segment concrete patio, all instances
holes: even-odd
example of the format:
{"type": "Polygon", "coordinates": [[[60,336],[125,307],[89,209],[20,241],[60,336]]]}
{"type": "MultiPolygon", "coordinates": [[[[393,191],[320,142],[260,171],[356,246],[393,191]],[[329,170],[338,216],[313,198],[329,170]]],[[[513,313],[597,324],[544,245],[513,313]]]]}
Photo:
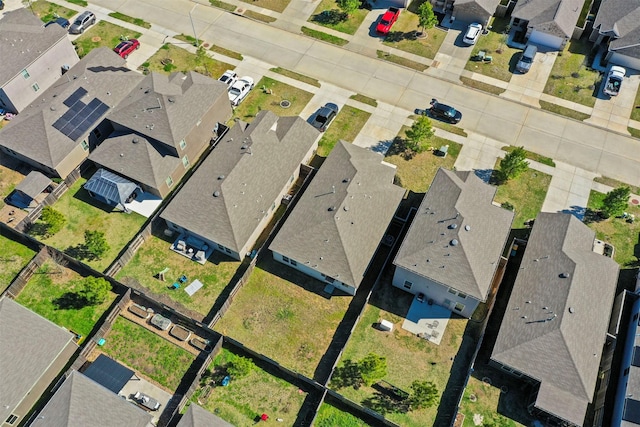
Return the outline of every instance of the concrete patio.
{"type": "Polygon", "coordinates": [[[446,329],[451,313],[449,310],[441,306],[424,302],[419,302],[415,298],[410,307],[406,317],[403,323],[402,328],[439,346],[446,329]]]}

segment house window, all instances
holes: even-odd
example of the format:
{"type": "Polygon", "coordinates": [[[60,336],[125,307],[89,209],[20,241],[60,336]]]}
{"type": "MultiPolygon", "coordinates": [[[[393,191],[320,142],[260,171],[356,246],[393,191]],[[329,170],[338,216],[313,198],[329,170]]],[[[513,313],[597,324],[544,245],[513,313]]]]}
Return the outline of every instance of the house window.
{"type": "Polygon", "coordinates": [[[225,252],[229,254],[231,254],[231,250],[227,248],[225,248],[225,252]]]}
{"type": "Polygon", "coordinates": [[[93,132],[96,137],[97,138],[101,138],[101,133],[99,129],[97,128],[95,128],[93,132]]]}
{"type": "Polygon", "coordinates": [[[86,140],[83,140],[81,143],[82,148],[86,151],[90,150],[89,149],[89,145],[86,140]]]}
{"type": "Polygon", "coordinates": [[[13,414],[12,414],[7,418],[6,423],[13,425],[18,419],[19,417],[13,414]]]}
{"type": "Polygon", "coordinates": [[[629,374],[630,370],[629,366],[628,369],[627,367],[624,371],[624,376],[627,376],[629,374]]]}
{"type": "Polygon", "coordinates": [[[40,89],[38,84],[36,83],[35,82],[32,86],[32,89],[36,92],[40,90],[38,89],[40,89]]]}
{"type": "Polygon", "coordinates": [[[166,179],[166,183],[169,188],[173,185],[173,181],[171,177],[170,176],[166,179]]]}
{"type": "Polygon", "coordinates": [[[184,139],[180,141],[180,146],[181,150],[184,150],[186,147],[186,142],[184,139]]]}
{"type": "Polygon", "coordinates": [[[405,289],[411,289],[411,288],[413,284],[413,283],[409,281],[405,281],[403,286],[404,286],[405,289]]]}
{"type": "Polygon", "coordinates": [[[293,174],[290,178],[289,183],[292,183],[293,182],[295,178],[293,174]]]}
{"type": "Polygon", "coordinates": [[[460,298],[465,299],[467,298],[467,295],[461,292],[459,292],[458,295],[460,298]]]}
{"type": "Polygon", "coordinates": [[[327,281],[329,283],[334,283],[335,281],[335,279],[329,276],[325,276],[325,281],[327,281]]]}
{"type": "Polygon", "coordinates": [[[290,262],[292,266],[297,266],[297,262],[295,260],[291,259],[290,262]]]}
{"type": "Polygon", "coordinates": [[[25,69],[24,68],[21,72],[21,76],[22,75],[24,79],[28,79],[30,76],[29,72],[25,69]]]}
{"type": "Polygon", "coordinates": [[[457,295],[457,291],[452,288],[450,288],[449,287],[448,292],[454,295],[457,295]]]}
{"type": "Polygon", "coordinates": [[[220,250],[224,250],[225,248],[223,245],[219,244],[218,243],[218,247],[220,250]]]}
{"type": "Polygon", "coordinates": [[[460,303],[456,303],[455,307],[454,308],[456,311],[461,312],[465,309],[465,305],[464,305],[460,303]]]}
{"type": "Polygon", "coordinates": [[[274,210],[276,206],[275,201],[272,205],[270,210],[273,211],[274,210]]]}
{"type": "Polygon", "coordinates": [[[197,121],[199,122],[196,123],[196,126],[199,126],[201,124],[202,120],[201,119],[197,121]]]}
{"type": "Polygon", "coordinates": [[[289,261],[290,261],[288,257],[284,256],[282,256],[283,261],[289,263],[289,261]]]}
{"type": "Polygon", "coordinates": [[[182,159],[183,166],[186,168],[190,167],[189,166],[189,161],[187,156],[185,155],[182,159]]]}
{"type": "Polygon", "coordinates": [[[636,313],[633,317],[633,321],[635,322],[638,318],[638,313],[636,313]]]}

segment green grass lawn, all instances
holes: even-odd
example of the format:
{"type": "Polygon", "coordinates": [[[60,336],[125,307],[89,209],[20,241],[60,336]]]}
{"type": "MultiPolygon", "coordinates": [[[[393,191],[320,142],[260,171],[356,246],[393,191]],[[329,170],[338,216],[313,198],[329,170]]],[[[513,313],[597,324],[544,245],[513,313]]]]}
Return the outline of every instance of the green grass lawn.
{"type": "Polygon", "coordinates": [[[140,37],[141,33],[129,30],[123,27],[101,20],[91,27],[73,42],[76,47],[77,52],[80,58],[84,57],[92,50],[98,47],[107,47],[111,49],[115,47],[121,41],[121,37],[125,36],[131,39],[136,39],[140,37]]]}
{"type": "Polygon", "coordinates": [[[640,106],[640,87],[636,93],[636,94],[634,102],[634,107],[632,110],[630,118],[633,120],[640,121],[640,108],[637,107],[640,106]]]}
{"type": "MultiPolygon", "coordinates": [[[[257,12],[256,12],[252,10],[245,10],[243,14],[243,16],[262,22],[266,23],[270,23],[274,22],[278,19],[277,18],[257,12]]],[[[243,0],[241,1],[245,1],[247,0],[243,0]]]]}
{"type": "Polygon", "coordinates": [[[507,90],[499,87],[483,82],[472,79],[467,77],[461,76],[460,79],[463,84],[470,87],[489,93],[496,95],[499,95],[507,90]]]}
{"type": "Polygon", "coordinates": [[[594,70],[587,69],[588,56],[592,45],[588,40],[584,39],[578,40],[570,40],[566,47],[556,59],[544,90],[544,93],[584,105],[589,107],[593,107],[596,99],[594,93],[599,85],[601,77],[600,73],[594,70]]]}
{"type": "Polygon", "coordinates": [[[154,381],[169,391],[174,392],[191,364],[195,358],[192,354],[168,341],[143,327],[136,324],[123,317],[119,316],[114,323],[111,331],[106,337],[106,343],[99,349],[103,352],[154,381]]]}
{"type": "MultiPolygon", "coordinates": [[[[18,160],[3,153],[0,153],[0,209],[5,205],[4,199],[14,190],[16,185],[20,183],[25,177],[23,174],[19,173],[16,169],[20,167],[20,163],[18,160]]],[[[0,124],[8,124],[9,122],[5,120],[0,120],[0,124]]]]}
{"type": "Polygon", "coordinates": [[[338,140],[344,140],[352,143],[372,114],[351,106],[345,105],[339,112],[336,117],[325,132],[318,144],[319,145],[317,153],[321,156],[326,157],[334,147],[338,140]]]}
{"type": "Polygon", "coordinates": [[[259,7],[271,10],[278,12],[282,12],[287,7],[291,0],[241,0],[243,1],[257,7],[259,7]]]}
{"type": "Polygon", "coordinates": [[[344,427],[365,427],[369,425],[358,418],[347,412],[342,411],[324,402],[320,407],[314,423],[315,427],[333,427],[337,426],[344,427]]]}
{"type": "MultiPolygon", "coordinates": [[[[444,145],[449,145],[448,154],[445,158],[437,156],[431,151],[420,153],[408,160],[402,153],[402,142],[397,139],[393,146],[389,150],[384,160],[397,166],[396,177],[395,179],[397,184],[415,193],[425,193],[428,189],[438,169],[441,167],[451,170],[462,147],[460,144],[435,136],[430,139],[432,147],[438,148],[444,145]]],[[[398,136],[400,139],[405,137],[405,131],[409,128],[404,125],[398,136]]]]}
{"type": "Polygon", "coordinates": [[[16,299],[21,304],[51,321],[76,333],[82,335],[82,341],[88,336],[102,315],[107,311],[117,295],[111,291],[108,299],[101,304],[94,306],[86,306],[79,308],[69,307],[60,300],[65,298],[81,289],[82,285],[81,276],[72,270],[59,266],[49,259],[32,277],[26,286],[16,299]]]}
{"type": "Polygon", "coordinates": [[[92,199],[82,187],[86,180],[85,178],[79,178],[52,207],[66,217],[66,222],[62,230],[51,237],[41,240],[46,244],[62,250],[66,250],[84,242],[84,230],[103,231],[110,247],[109,251],[100,260],[82,260],[97,270],[102,271],[115,259],[118,254],[139,231],[146,219],[142,216],[136,213],[127,214],[119,211],[111,211],[111,208],[92,199]]]}
{"type": "Polygon", "coordinates": [[[600,183],[607,185],[614,188],[622,186],[628,186],[630,189],[632,194],[640,195],[640,187],[631,185],[609,177],[603,176],[594,177],[594,181],[600,183]]]}
{"type": "Polygon", "coordinates": [[[301,112],[313,96],[314,94],[267,77],[264,77],[256,83],[254,88],[240,105],[234,109],[234,117],[244,121],[249,122],[262,110],[269,110],[280,116],[296,116],[301,112]],[[288,100],[292,104],[288,107],[284,109],[281,105],[282,100],[288,100]]]}
{"type": "Polygon", "coordinates": [[[136,18],[123,14],[119,12],[113,12],[108,14],[110,15],[108,16],[124,21],[147,29],[151,28],[151,24],[147,22],[140,18],[136,18]]]}
{"type": "MultiPolygon", "coordinates": [[[[304,392],[300,393],[298,387],[268,373],[256,366],[249,375],[243,378],[233,378],[227,387],[215,387],[206,398],[202,393],[205,389],[196,390],[193,400],[223,419],[237,427],[249,427],[256,425],[255,418],[263,413],[267,413],[271,419],[282,419],[283,425],[294,425],[299,411],[306,396],[304,392]]],[[[238,357],[233,353],[223,348],[209,367],[217,376],[225,372],[225,366],[231,359],[238,357]]]]}
{"type": "Polygon", "coordinates": [[[216,79],[229,69],[234,69],[235,67],[229,64],[213,59],[208,56],[201,56],[200,58],[196,55],[180,47],[170,44],[165,44],[142,65],[151,71],[167,74],[178,71],[184,72],[191,71],[196,71],[200,73],[216,79]]]}
{"type": "MultiPolygon", "coordinates": [[[[526,158],[535,161],[552,167],[556,166],[554,161],[550,158],[527,150],[523,150],[525,151],[526,158]]],[[[513,146],[505,146],[501,149],[508,153],[512,152],[519,147],[513,146]]]]}
{"type": "Polygon", "coordinates": [[[321,0],[308,21],[344,33],[353,35],[358,29],[367,15],[369,11],[365,9],[358,9],[351,13],[345,21],[335,23],[327,22],[327,12],[334,10],[340,10],[335,0],[321,0]]]}
{"type": "Polygon", "coordinates": [[[361,94],[355,94],[350,96],[350,99],[352,99],[374,107],[378,107],[377,100],[361,94]]]}
{"type": "Polygon", "coordinates": [[[318,362],[327,349],[335,331],[351,301],[351,297],[335,296],[329,299],[321,295],[325,285],[295,270],[280,264],[269,257],[255,267],[248,281],[236,296],[229,310],[215,326],[216,330],[241,342],[250,348],[275,360],[284,366],[312,378],[318,362]]]}
{"type": "Polygon", "coordinates": [[[490,29],[488,34],[481,36],[472,50],[470,58],[474,57],[481,51],[485,51],[487,55],[492,56],[492,63],[486,63],[469,60],[464,69],[504,81],[509,82],[511,78],[514,67],[519,57],[520,50],[509,47],[506,44],[507,35],[505,31],[509,23],[509,18],[493,18],[490,29]]]}
{"type": "Polygon", "coordinates": [[[416,1],[411,3],[407,9],[403,9],[396,23],[393,25],[392,30],[385,38],[383,43],[388,46],[408,52],[420,56],[433,59],[437,53],[446,36],[446,32],[434,27],[430,29],[425,30],[426,38],[417,38],[416,33],[422,30],[419,26],[416,12],[422,1],[416,1]]]}
{"type": "MultiPolygon", "coordinates": [[[[409,393],[411,383],[415,380],[434,381],[440,396],[447,384],[453,364],[452,360],[458,352],[468,320],[454,315],[448,323],[440,345],[436,345],[403,330],[401,326],[412,300],[412,295],[393,287],[388,283],[383,283],[376,291],[345,348],[339,367],[347,360],[359,361],[370,352],[387,358],[387,373],[384,380],[409,393]],[[393,333],[379,331],[371,326],[383,319],[394,323],[393,333]]],[[[436,416],[438,404],[432,407],[403,413],[394,411],[375,404],[375,389],[363,385],[357,391],[352,387],[341,388],[337,390],[347,398],[382,412],[387,419],[405,427],[420,427],[433,424],[436,416]]]]}
{"type": "Polygon", "coordinates": [[[542,109],[551,112],[567,117],[577,120],[582,121],[590,118],[590,115],[573,109],[565,107],[549,102],[543,100],[539,100],[540,105],[542,109]]]}
{"type": "Polygon", "coordinates": [[[33,1],[29,6],[35,15],[39,17],[44,23],[54,20],[56,15],[69,19],[78,12],[60,5],[43,0],[33,1]]]}
{"type": "Polygon", "coordinates": [[[502,427],[524,427],[524,425],[517,422],[500,414],[498,410],[500,404],[501,392],[499,388],[483,382],[472,376],[469,380],[462,399],[460,412],[465,415],[465,420],[464,425],[473,425],[473,418],[474,414],[481,414],[485,423],[502,427]]]}
{"type": "Polygon", "coordinates": [[[322,41],[340,46],[346,45],[349,41],[345,39],[327,33],[303,26],[300,31],[305,35],[322,41]]]}
{"type": "Polygon", "coordinates": [[[210,4],[215,7],[225,10],[230,11],[234,11],[237,7],[233,4],[228,3],[220,0],[209,0],[210,4]]]}
{"type": "Polygon", "coordinates": [[[270,71],[289,77],[319,88],[321,86],[320,82],[316,79],[309,77],[299,73],[278,67],[270,68],[270,71]]]}
{"type": "Polygon", "coordinates": [[[35,252],[29,248],[19,243],[0,235],[0,289],[4,290],[15,277],[34,256],[35,252]]]}
{"type": "Polygon", "coordinates": [[[380,59],[410,68],[414,69],[421,72],[429,68],[428,66],[422,63],[414,61],[410,59],[397,55],[385,52],[381,50],[377,50],[377,57],[380,59]]]}
{"type": "Polygon", "coordinates": [[[244,59],[242,55],[242,54],[222,47],[217,45],[213,45],[208,49],[211,50],[211,51],[228,57],[234,59],[241,61],[244,59]]]}
{"type": "Polygon", "coordinates": [[[216,251],[204,265],[195,262],[170,250],[170,246],[173,242],[165,238],[153,235],[145,239],[145,243],[140,247],[134,256],[116,276],[123,283],[130,284],[132,280],[156,294],[164,295],[205,317],[222,291],[227,285],[240,265],[239,261],[234,260],[216,251]],[[183,289],[174,290],[170,288],[174,281],[182,275],[186,275],[189,281],[197,279],[205,285],[191,298],[183,289]],[[154,277],[163,268],[171,268],[165,276],[165,283],[154,277]]]}
{"type": "MultiPolygon", "coordinates": [[[[500,204],[509,201],[515,208],[515,218],[512,227],[518,229],[524,227],[524,222],[537,216],[541,209],[551,180],[551,176],[535,170],[529,169],[517,178],[509,180],[504,184],[498,186],[494,201],[500,204]]],[[[497,161],[496,166],[500,163],[497,161]]]]}

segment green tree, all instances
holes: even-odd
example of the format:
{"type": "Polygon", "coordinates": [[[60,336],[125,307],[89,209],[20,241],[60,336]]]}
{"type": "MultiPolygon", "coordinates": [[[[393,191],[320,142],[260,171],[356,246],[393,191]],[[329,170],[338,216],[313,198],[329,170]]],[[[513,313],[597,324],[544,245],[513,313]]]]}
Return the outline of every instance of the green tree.
{"type": "Polygon", "coordinates": [[[45,223],[45,227],[44,234],[49,236],[55,234],[60,231],[66,222],[65,216],[60,212],[54,209],[50,206],[45,206],[42,211],[40,219],[45,223]]]}
{"type": "Polygon", "coordinates": [[[422,29],[422,34],[424,34],[424,30],[432,28],[438,23],[438,20],[434,13],[432,5],[429,1],[424,1],[418,8],[418,20],[419,25],[422,29]]]}
{"type": "Polygon", "coordinates": [[[411,385],[411,393],[409,399],[409,404],[412,409],[419,409],[432,407],[437,402],[438,396],[438,391],[436,385],[430,381],[422,381],[414,380],[411,385]]]}
{"type": "Polygon", "coordinates": [[[387,373],[387,366],[386,357],[377,355],[373,353],[369,353],[365,358],[360,361],[358,365],[363,382],[365,385],[370,386],[379,380],[385,377],[387,373]]]}
{"type": "Polygon", "coordinates": [[[106,242],[105,233],[100,231],[96,231],[86,230],[84,234],[85,239],[84,248],[88,254],[90,258],[97,259],[101,259],[104,254],[109,251],[110,248],[107,241],[106,242]]]}
{"type": "Polygon", "coordinates": [[[354,12],[359,8],[360,4],[360,0],[337,0],[337,3],[340,9],[348,15],[349,15],[354,12]]]}
{"type": "Polygon", "coordinates": [[[628,207],[628,202],[630,197],[631,191],[628,186],[621,186],[610,191],[603,200],[601,212],[606,219],[612,216],[619,216],[623,214],[628,207]]]}
{"type": "Polygon", "coordinates": [[[420,116],[405,133],[406,133],[405,148],[414,153],[421,153],[428,149],[431,145],[427,142],[434,134],[431,122],[429,118],[425,116],[420,116]]]}
{"type": "Polygon", "coordinates": [[[112,288],[110,283],[103,278],[99,278],[91,276],[82,279],[82,287],[78,292],[78,296],[90,305],[98,305],[106,301],[112,288]]]}
{"type": "Polygon", "coordinates": [[[522,173],[528,170],[529,164],[526,160],[526,152],[523,147],[516,147],[513,151],[509,152],[500,162],[498,172],[498,181],[501,183],[508,181],[510,179],[518,177],[522,173]]]}
{"type": "Polygon", "coordinates": [[[245,377],[255,368],[255,364],[251,359],[241,356],[237,356],[228,362],[227,366],[227,370],[228,374],[237,379],[245,377]]]}

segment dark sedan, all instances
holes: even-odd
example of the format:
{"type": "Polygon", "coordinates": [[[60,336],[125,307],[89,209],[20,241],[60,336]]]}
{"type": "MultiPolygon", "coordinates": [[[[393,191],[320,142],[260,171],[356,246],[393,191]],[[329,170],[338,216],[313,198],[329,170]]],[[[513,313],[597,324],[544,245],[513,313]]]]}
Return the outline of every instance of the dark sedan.
{"type": "Polygon", "coordinates": [[[60,26],[65,29],[66,29],[70,26],[70,22],[65,18],[61,17],[58,17],[53,20],[45,24],[45,27],[49,27],[50,25],[54,25],[56,24],[60,26]]]}
{"type": "Polygon", "coordinates": [[[431,116],[431,117],[445,121],[453,124],[457,124],[462,119],[462,113],[454,108],[448,105],[442,104],[438,102],[434,99],[431,103],[431,108],[428,110],[431,116]]]}
{"type": "Polygon", "coordinates": [[[320,132],[324,132],[326,130],[337,114],[339,110],[337,105],[332,103],[328,103],[318,111],[312,121],[311,125],[320,131],[320,132]]]}

